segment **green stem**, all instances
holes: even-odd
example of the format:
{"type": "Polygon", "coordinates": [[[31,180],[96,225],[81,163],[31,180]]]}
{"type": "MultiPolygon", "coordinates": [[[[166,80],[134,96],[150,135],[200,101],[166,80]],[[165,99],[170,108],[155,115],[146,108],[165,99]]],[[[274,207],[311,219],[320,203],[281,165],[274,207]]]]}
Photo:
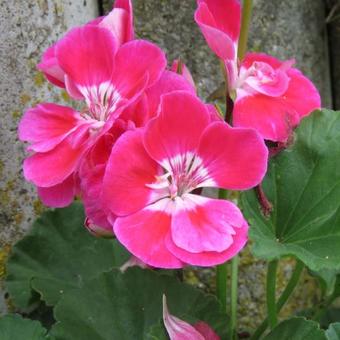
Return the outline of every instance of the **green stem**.
{"type": "Polygon", "coordinates": [[[278,260],[273,260],[268,263],[267,278],[266,294],[267,310],[268,319],[271,330],[272,329],[276,326],[277,322],[277,318],[276,297],[276,276],[278,264],[278,260]]]}
{"type": "MultiPolygon", "coordinates": [[[[277,303],[276,305],[277,313],[279,313],[290,297],[298,283],[305,265],[301,261],[297,261],[297,262],[291,277],[286,287],[283,292],[279,298],[277,303]]],[[[268,318],[266,318],[256,330],[250,339],[251,340],[258,340],[263,333],[264,333],[268,326],[268,318]]]]}
{"type": "Polygon", "coordinates": [[[252,9],[252,0],[244,0],[243,5],[242,14],[242,18],[240,35],[238,49],[238,60],[242,60],[247,50],[247,46],[249,30],[250,23],[251,19],[252,9]]]}
{"type": "Polygon", "coordinates": [[[238,286],[238,255],[236,255],[231,261],[231,298],[230,305],[231,303],[230,312],[230,331],[231,339],[235,339],[236,338],[237,330],[237,308],[238,286]]]}

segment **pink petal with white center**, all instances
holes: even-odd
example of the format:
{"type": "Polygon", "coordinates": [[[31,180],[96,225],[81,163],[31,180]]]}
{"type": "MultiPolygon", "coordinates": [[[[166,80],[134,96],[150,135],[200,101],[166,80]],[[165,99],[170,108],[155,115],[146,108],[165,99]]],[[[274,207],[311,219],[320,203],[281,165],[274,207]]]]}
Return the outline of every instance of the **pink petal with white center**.
{"type": "Polygon", "coordinates": [[[164,325],[171,340],[208,340],[208,338],[203,337],[203,335],[192,326],[188,323],[170,314],[168,308],[165,295],[163,295],[163,319],[164,325]]]}
{"type": "Polygon", "coordinates": [[[185,264],[171,253],[165,245],[165,239],[170,230],[171,219],[171,215],[167,213],[168,205],[172,203],[167,199],[163,199],[133,214],[123,217],[118,217],[113,224],[115,234],[118,240],[135,256],[148,265],[158,268],[168,268],[166,269],[182,268],[185,264]]]}
{"type": "Polygon", "coordinates": [[[41,61],[37,66],[38,69],[43,72],[46,78],[53,84],[59,87],[64,88],[65,86],[64,81],[64,77],[65,73],[64,72],[59,65],[55,54],[56,44],[50,46],[44,53],[41,61]]]}
{"type": "Polygon", "coordinates": [[[208,125],[210,121],[210,115],[205,105],[195,96],[186,92],[178,91],[180,92],[173,92],[162,97],[159,115],[150,121],[146,127],[144,138],[144,144],[147,151],[153,159],[154,159],[169,171],[174,167],[177,159],[193,152],[197,149],[201,134],[208,125]]]}
{"type": "Polygon", "coordinates": [[[110,81],[115,68],[114,59],[118,46],[117,42],[113,35],[107,29],[96,26],[87,25],[83,27],[75,28],[65,35],[58,43],[56,47],[56,54],[59,64],[63,70],[77,86],[82,86],[89,87],[110,81]]]}
{"type": "Polygon", "coordinates": [[[237,231],[236,229],[242,227],[244,219],[238,208],[230,202],[223,200],[214,200],[196,195],[187,194],[182,197],[177,197],[175,201],[175,209],[172,216],[171,231],[171,237],[176,246],[191,253],[214,252],[222,252],[229,248],[233,243],[233,238],[237,231]]]}
{"type": "Polygon", "coordinates": [[[206,323],[202,321],[199,321],[193,325],[196,330],[201,334],[203,335],[204,339],[209,340],[220,340],[220,338],[210,326],[206,323]]]}
{"type": "Polygon", "coordinates": [[[186,91],[194,95],[196,94],[196,90],[185,78],[185,77],[178,74],[174,72],[165,70],[159,80],[152,86],[145,91],[147,97],[148,103],[149,109],[148,107],[149,112],[148,116],[149,120],[157,115],[162,95],[170,93],[176,91],[186,91]]]}
{"type": "Polygon", "coordinates": [[[162,169],[146,152],[142,142],[143,131],[139,129],[134,131],[129,131],[123,134],[114,145],[108,162],[104,179],[103,190],[103,201],[106,207],[113,213],[119,216],[128,215],[142,209],[147,205],[167,195],[162,189],[158,190],[153,189],[149,186],[156,181],[158,175],[161,174],[162,169]]]}
{"type": "Polygon", "coordinates": [[[236,58],[237,50],[237,44],[240,32],[241,14],[241,6],[239,0],[198,0],[198,7],[195,13],[195,21],[199,26],[209,46],[217,56],[224,60],[233,60],[236,58]]]}
{"type": "Polygon", "coordinates": [[[133,18],[133,13],[132,4],[131,0],[116,0],[113,10],[106,16],[103,19],[99,24],[100,27],[103,27],[111,31],[111,32],[117,39],[119,45],[134,39],[133,18]]]}
{"type": "Polygon", "coordinates": [[[234,190],[247,190],[259,184],[262,180],[267,170],[268,150],[261,136],[254,129],[234,128],[223,122],[214,122],[203,132],[197,152],[197,156],[201,159],[204,169],[208,172],[207,179],[211,179],[206,183],[203,182],[201,186],[216,186],[222,188],[234,190]]]}
{"type": "Polygon", "coordinates": [[[166,66],[167,61],[164,52],[156,45],[144,40],[134,40],[122,45],[119,49],[116,55],[115,62],[116,70],[113,76],[113,81],[117,89],[122,96],[127,98],[131,98],[139,91],[143,90],[145,85],[150,86],[154,84],[161,76],[166,66]],[[143,83],[141,80],[145,79],[147,76],[147,84],[143,83]],[[142,84],[137,87],[136,84],[142,84]]]}
{"type": "Polygon", "coordinates": [[[173,72],[181,74],[188,82],[192,87],[196,92],[196,85],[194,81],[191,73],[187,66],[182,62],[180,60],[176,59],[173,63],[171,69],[173,72]]]}
{"type": "Polygon", "coordinates": [[[67,137],[71,133],[76,129],[79,123],[78,113],[71,108],[49,103],[44,103],[26,111],[19,124],[18,132],[20,140],[34,143],[28,149],[40,152],[45,152],[49,151],[55,147],[67,137]]]}
{"type": "Polygon", "coordinates": [[[50,207],[57,208],[61,208],[70,205],[73,201],[78,191],[78,187],[73,175],[71,175],[61,183],[51,187],[38,187],[38,194],[43,204],[50,207]]]}
{"type": "MultiPolygon", "coordinates": [[[[80,143],[75,147],[73,144],[73,139],[77,133],[76,131],[67,137],[53,149],[47,152],[41,153],[37,153],[25,159],[23,167],[24,171],[24,175],[27,180],[32,182],[39,187],[51,187],[61,183],[75,171],[78,167],[79,163],[87,148],[88,147],[86,143],[80,143]]],[[[82,138],[86,139],[85,134],[82,138]]]]}

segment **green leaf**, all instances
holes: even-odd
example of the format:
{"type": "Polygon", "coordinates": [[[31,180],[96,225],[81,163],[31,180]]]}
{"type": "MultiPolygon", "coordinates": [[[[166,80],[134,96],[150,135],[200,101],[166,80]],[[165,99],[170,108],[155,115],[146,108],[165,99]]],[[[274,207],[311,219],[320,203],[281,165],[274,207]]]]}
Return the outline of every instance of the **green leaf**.
{"type": "Polygon", "coordinates": [[[0,340],[25,340],[23,339],[31,340],[42,340],[47,339],[46,335],[47,331],[41,325],[38,321],[33,321],[29,319],[25,319],[18,315],[6,315],[0,319],[0,340]]]}
{"type": "Polygon", "coordinates": [[[66,292],[55,308],[55,315],[57,322],[52,332],[58,340],[69,340],[80,339],[84,340],[139,339],[150,339],[150,328],[159,323],[162,317],[162,294],[166,295],[170,313],[184,320],[203,320],[224,337],[228,319],[221,311],[221,307],[214,296],[207,295],[189,285],[180,282],[168,275],[162,275],[150,270],[143,270],[139,268],[130,268],[123,274],[117,270],[101,274],[93,280],[85,282],[82,287],[71,292],[66,292]]]}
{"type": "Polygon", "coordinates": [[[264,339],[265,340],[325,340],[327,339],[323,330],[321,330],[316,322],[296,317],[291,319],[284,321],[272,330],[264,339]]]}
{"type": "Polygon", "coordinates": [[[340,126],[340,112],[325,110],[316,112],[303,120],[296,132],[296,140],[293,146],[271,159],[269,169],[263,183],[264,192],[273,205],[273,211],[268,219],[262,213],[254,190],[242,194],[242,206],[251,226],[250,231],[250,238],[254,241],[253,252],[255,256],[269,260],[284,256],[293,255],[300,259],[312,270],[317,271],[324,268],[335,269],[340,269],[340,126]]]}
{"type": "Polygon", "coordinates": [[[66,291],[81,286],[85,280],[90,279],[102,272],[110,269],[115,266],[119,266],[128,259],[128,254],[116,241],[97,238],[89,234],[83,225],[84,221],[84,214],[82,204],[75,203],[69,207],[46,212],[34,222],[33,227],[29,234],[20,241],[13,247],[12,252],[7,264],[7,270],[6,287],[15,305],[21,308],[27,308],[33,298],[32,288],[41,294],[42,299],[49,305],[54,305],[66,291]]]}
{"type": "Polygon", "coordinates": [[[340,340],[340,323],[334,323],[330,325],[326,332],[326,336],[328,340],[340,340]]]}

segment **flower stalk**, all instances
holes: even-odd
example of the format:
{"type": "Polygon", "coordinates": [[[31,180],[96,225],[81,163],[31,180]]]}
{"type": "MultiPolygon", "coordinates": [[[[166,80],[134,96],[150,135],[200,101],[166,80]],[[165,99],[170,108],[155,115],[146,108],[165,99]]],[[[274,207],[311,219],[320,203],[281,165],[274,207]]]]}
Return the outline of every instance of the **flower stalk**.
{"type": "MultiPolygon", "coordinates": [[[[276,307],[277,315],[285,305],[288,300],[289,299],[298,283],[304,268],[304,264],[300,261],[297,261],[294,270],[290,279],[288,282],[286,287],[279,298],[276,307]]],[[[250,339],[251,340],[258,340],[268,327],[268,316],[260,325],[256,330],[250,339]]]]}
{"type": "Polygon", "coordinates": [[[247,46],[249,31],[250,24],[251,20],[252,10],[253,5],[252,0],[244,0],[243,4],[242,15],[241,27],[239,43],[238,48],[238,56],[239,60],[242,60],[247,50],[247,46]]]}
{"type": "Polygon", "coordinates": [[[278,260],[273,260],[268,263],[267,280],[266,294],[267,310],[268,319],[271,330],[272,329],[277,325],[277,319],[276,296],[276,277],[278,265],[278,260]]]}

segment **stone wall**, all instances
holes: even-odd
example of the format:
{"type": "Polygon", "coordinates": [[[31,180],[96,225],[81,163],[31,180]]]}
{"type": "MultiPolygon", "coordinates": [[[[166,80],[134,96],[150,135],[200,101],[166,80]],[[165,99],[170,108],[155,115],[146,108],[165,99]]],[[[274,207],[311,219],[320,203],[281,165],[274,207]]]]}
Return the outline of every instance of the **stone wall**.
{"type": "MultiPolygon", "coordinates": [[[[82,24],[98,15],[98,5],[97,0],[35,0],[12,0],[10,1],[0,1],[0,39],[1,43],[0,54],[0,176],[0,281],[3,274],[3,262],[10,244],[18,240],[29,227],[36,215],[40,213],[42,207],[36,197],[35,191],[32,186],[24,181],[21,168],[24,155],[24,145],[17,140],[17,128],[18,122],[24,110],[40,101],[49,101],[64,102],[64,97],[60,90],[49,85],[35,67],[45,49],[72,26],[82,24]]],[[[0,312],[4,308],[0,293],[0,312]]]]}

